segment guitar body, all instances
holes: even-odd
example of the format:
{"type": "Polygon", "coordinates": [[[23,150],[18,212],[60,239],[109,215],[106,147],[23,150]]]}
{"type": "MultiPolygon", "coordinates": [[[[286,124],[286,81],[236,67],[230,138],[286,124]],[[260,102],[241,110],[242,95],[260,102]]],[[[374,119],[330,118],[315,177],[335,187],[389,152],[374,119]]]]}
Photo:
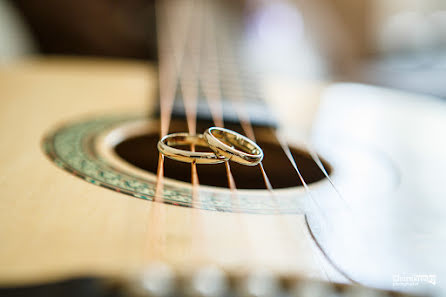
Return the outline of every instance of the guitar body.
{"type": "MultiPolygon", "coordinates": [[[[277,221],[273,216],[259,216],[247,214],[224,213],[155,203],[132,197],[88,183],[59,168],[46,156],[41,147],[43,138],[54,129],[73,121],[107,114],[132,112],[155,108],[156,73],[149,65],[135,63],[61,59],[30,61],[3,71],[1,80],[3,97],[2,102],[2,148],[1,239],[0,266],[2,283],[44,280],[48,278],[82,274],[101,274],[118,273],[141,269],[150,262],[160,261],[178,265],[193,265],[218,264],[231,269],[246,269],[264,265],[286,271],[319,273],[318,260],[314,255],[314,248],[309,240],[300,240],[307,235],[302,215],[292,218],[294,223],[302,226],[301,231],[285,253],[284,239],[275,233],[277,221]],[[151,219],[152,212],[161,212],[159,221],[151,219]],[[289,266],[290,256],[296,257],[296,265],[289,266]],[[241,224],[250,231],[241,231],[241,224]]],[[[157,155],[156,150],[146,153],[157,155]]]]}
{"type": "MultiPolygon", "coordinates": [[[[435,99],[358,85],[288,84],[269,81],[266,85],[268,96],[281,120],[281,132],[293,147],[305,151],[309,142],[328,165],[335,191],[326,178],[309,185],[312,198],[321,205],[325,223],[318,226],[316,214],[305,217],[305,205],[308,195],[302,185],[278,190],[276,196],[296,197],[296,207],[283,214],[274,213],[260,206],[253,211],[220,211],[203,207],[189,207],[151,201],[150,195],[137,198],[122,192],[119,187],[110,188],[101,187],[81,173],[74,174],[57,165],[45,149],[45,141],[61,128],[109,115],[136,114],[135,119],[102,131],[93,146],[115,167],[140,180],[155,181],[156,175],[128,163],[111,149],[122,139],[147,131],[159,131],[156,118],[147,118],[147,112],[156,108],[156,69],[144,63],[81,59],[47,58],[26,61],[0,70],[0,126],[2,138],[0,150],[0,283],[4,285],[30,283],[81,275],[123,275],[144,269],[149,263],[158,262],[168,263],[177,269],[187,269],[214,264],[228,271],[246,271],[264,267],[280,274],[297,275],[328,280],[352,280],[369,285],[388,286],[393,274],[411,272],[442,274],[439,263],[444,242],[440,240],[444,219],[439,215],[445,206],[441,201],[446,195],[443,169],[446,165],[443,155],[446,150],[446,104],[435,99]],[[328,233],[324,231],[339,220],[337,207],[345,201],[354,211],[361,232],[346,232],[344,228],[328,233]],[[120,140],[108,140],[120,130],[120,140]]],[[[269,195],[268,190],[240,189],[241,196],[263,199],[269,195]]],[[[190,190],[190,184],[165,177],[165,187],[190,190]]],[[[231,197],[231,190],[205,185],[204,200],[206,193],[221,193],[221,197],[231,197]]],[[[154,149],[146,153],[157,157],[159,152],[154,149]]]]}

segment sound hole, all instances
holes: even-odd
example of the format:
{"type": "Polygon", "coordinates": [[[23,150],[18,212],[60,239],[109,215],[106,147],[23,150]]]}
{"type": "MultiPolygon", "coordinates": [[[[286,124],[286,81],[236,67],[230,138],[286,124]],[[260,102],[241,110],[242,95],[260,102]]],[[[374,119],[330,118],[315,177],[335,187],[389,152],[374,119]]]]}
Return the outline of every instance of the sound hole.
{"type": "MultiPolygon", "coordinates": [[[[265,156],[263,162],[264,168],[274,189],[302,186],[300,179],[279,144],[272,143],[258,138],[257,142],[263,150],[265,156]]],[[[156,174],[158,162],[158,156],[157,143],[159,139],[159,133],[142,135],[127,139],[118,144],[115,148],[116,153],[123,159],[137,167],[156,174]]],[[[265,189],[265,183],[259,166],[252,167],[246,166],[231,162],[231,169],[236,185],[238,189],[265,189]]],[[[306,183],[310,184],[321,180],[326,177],[308,153],[296,148],[291,148],[292,153],[301,172],[306,183]]],[[[228,182],[224,163],[216,165],[197,165],[197,168],[200,184],[224,188],[228,188],[228,182]]],[[[165,176],[179,181],[190,182],[191,176],[191,169],[190,164],[180,162],[165,158],[164,171],[165,176]]],[[[321,159],[328,173],[331,174],[331,168],[326,161],[321,159]]]]}

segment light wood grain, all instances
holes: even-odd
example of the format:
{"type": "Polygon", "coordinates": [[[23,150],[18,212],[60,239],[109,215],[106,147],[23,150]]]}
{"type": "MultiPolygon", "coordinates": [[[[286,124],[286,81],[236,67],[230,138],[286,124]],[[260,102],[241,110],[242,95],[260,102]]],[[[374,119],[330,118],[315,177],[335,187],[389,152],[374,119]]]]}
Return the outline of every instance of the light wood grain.
{"type": "Polygon", "coordinates": [[[57,58],[38,58],[0,69],[0,134],[2,138],[0,149],[0,283],[23,283],[81,274],[119,274],[141,269],[151,261],[164,261],[179,267],[191,267],[203,264],[215,264],[229,270],[265,267],[282,272],[303,274],[307,276],[325,277],[321,257],[309,238],[302,216],[284,217],[293,232],[277,232],[284,224],[274,216],[221,213],[157,204],[129,197],[88,183],[56,167],[43,153],[40,146],[43,135],[62,123],[88,116],[117,112],[148,110],[152,107],[156,76],[152,66],[142,63],[100,60],[57,58]]]}
{"type": "MultiPolygon", "coordinates": [[[[67,173],[52,163],[41,150],[41,140],[46,133],[65,122],[93,116],[119,112],[148,111],[153,108],[156,72],[149,64],[125,61],[55,58],[36,58],[0,69],[0,211],[0,284],[32,282],[83,274],[120,275],[141,270],[150,262],[163,261],[178,269],[193,268],[203,265],[217,265],[229,271],[268,268],[275,272],[327,279],[339,278],[339,274],[321,254],[310,237],[304,218],[298,215],[260,215],[213,212],[154,203],[126,196],[88,183],[67,173]]],[[[311,188],[312,194],[322,208],[328,222],[322,230],[312,229],[325,252],[344,273],[363,284],[392,288],[392,275],[408,273],[435,274],[439,283],[446,274],[444,262],[446,211],[444,177],[446,141],[443,135],[446,130],[446,103],[438,99],[367,86],[348,84],[329,86],[307,82],[298,84],[280,79],[266,83],[267,97],[278,113],[283,125],[280,131],[293,142],[310,142],[333,167],[332,180],[354,214],[352,222],[339,215],[340,198],[327,181],[311,188]]],[[[309,224],[314,227],[323,222],[313,221],[309,224]]]]}

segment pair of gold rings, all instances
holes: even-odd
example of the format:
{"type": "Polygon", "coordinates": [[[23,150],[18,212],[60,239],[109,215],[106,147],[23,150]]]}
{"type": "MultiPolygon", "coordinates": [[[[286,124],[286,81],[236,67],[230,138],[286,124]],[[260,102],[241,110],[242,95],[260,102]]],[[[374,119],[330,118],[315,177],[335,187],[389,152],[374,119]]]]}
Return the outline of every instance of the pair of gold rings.
{"type": "Polygon", "coordinates": [[[234,131],[228,129],[217,127],[211,127],[202,134],[193,135],[186,133],[174,133],[164,136],[158,143],[158,150],[165,156],[171,159],[183,162],[201,164],[217,164],[230,160],[244,165],[253,166],[259,164],[263,158],[263,151],[257,144],[248,138],[234,131]],[[191,145],[208,147],[214,152],[197,152],[174,147],[184,145],[191,145]]]}

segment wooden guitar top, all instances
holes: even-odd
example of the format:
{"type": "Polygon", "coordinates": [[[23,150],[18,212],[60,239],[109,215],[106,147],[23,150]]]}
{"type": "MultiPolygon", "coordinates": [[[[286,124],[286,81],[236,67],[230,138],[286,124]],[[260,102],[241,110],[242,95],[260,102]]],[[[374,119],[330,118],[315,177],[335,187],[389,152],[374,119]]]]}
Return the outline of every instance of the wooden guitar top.
{"type": "MultiPolygon", "coordinates": [[[[316,228],[315,218],[310,216],[308,222],[323,253],[319,250],[309,231],[303,214],[273,215],[222,212],[174,206],[138,199],[86,182],[59,168],[42,151],[42,140],[50,131],[74,121],[118,113],[147,112],[155,107],[156,72],[150,64],[134,62],[52,57],[32,59],[0,68],[0,129],[2,137],[0,149],[0,284],[18,284],[87,274],[118,275],[142,269],[148,263],[162,261],[179,268],[213,264],[232,271],[266,268],[278,273],[332,280],[350,278],[364,284],[388,287],[394,275],[413,274],[446,275],[442,253],[445,247],[444,219],[446,190],[445,184],[446,150],[446,104],[440,100],[389,90],[352,84],[330,85],[319,83],[287,83],[280,80],[267,81],[265,88],[272,105],[281,120],[281,132],[293,143],[312,143],[316,149],[333,167],[332,180],[355,214],[357,222],[356,230],[338,229],[331,233],[316,228]]],[[[311,188],[315,197],[322,203],[329,225],[344,224],[331,210],[337,194],[326,181],[311,188]]]]}

